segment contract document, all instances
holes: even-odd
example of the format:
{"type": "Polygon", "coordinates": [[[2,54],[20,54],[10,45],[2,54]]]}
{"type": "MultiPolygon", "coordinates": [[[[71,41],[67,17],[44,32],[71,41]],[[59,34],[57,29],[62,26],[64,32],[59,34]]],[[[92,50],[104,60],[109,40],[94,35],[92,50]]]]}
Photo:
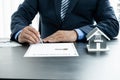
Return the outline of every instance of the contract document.
{"type": "Polygon", "coordinates": [[[30,45],[30,46],[26,52],[24,56],[25,57],[66,57],[75,56],[79,56],[77,51],[73,43],[40,43],[38,44],[34,44],[30,45]]]}

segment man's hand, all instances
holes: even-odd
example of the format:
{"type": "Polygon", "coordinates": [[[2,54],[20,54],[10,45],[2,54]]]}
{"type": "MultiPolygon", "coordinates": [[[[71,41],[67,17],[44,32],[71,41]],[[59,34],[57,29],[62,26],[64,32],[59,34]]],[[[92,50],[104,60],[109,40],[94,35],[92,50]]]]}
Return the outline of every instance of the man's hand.
{"type": "Polygon", "coordinates": [[[39,39],[40,35],[38,31],[33,28],[33,27],[28,26],[24,28],[18,37],[18,41],[21,43],[25,43],[26,42],[27,43],[34,44],[39,42],[40,40],[39,39]]]}
{"type": "Polygon", "coordinates": [[[45,42],[75,42],[77,39],[77,34],[74,30],[68,31],[62,30],[60,30],[56,32],[50,36],[42,40],[45,42]]]}

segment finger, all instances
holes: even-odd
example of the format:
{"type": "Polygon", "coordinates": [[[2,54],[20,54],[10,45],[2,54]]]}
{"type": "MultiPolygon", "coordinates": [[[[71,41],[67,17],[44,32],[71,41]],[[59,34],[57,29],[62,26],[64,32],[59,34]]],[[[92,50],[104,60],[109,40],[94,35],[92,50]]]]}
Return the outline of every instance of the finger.
{"type": "Polygon", "coordinates": [[[39,38],[32,32],[28,30],[24,33],[32,37],[35,41],[35,42],[39,42],[39,38]]]}
{"type": "Polygon", "coordinates": [[[28,43],[31,44],[35,44],[35,43],[27,39],[23,39],[28,43]]]}
{"type": "Polygon", "coordinates": [[[20,43],[25,43],[26,42],[26,43],[34,43],[34,41],[31,40],[31,39],[29,39],[27,37],[29,37],[27,34],[24,34],[22,33],[19,35],[18,40],[20,43]],[[27,37],[26,36],[27,36],[27,37]]]}
{"type": "Polygon", "coordinates": [[[28,34],[24,34],[23,36],[23,40],[26,42],[35,43],[33,44],[37,43],[32,36],[28,34]]]}
{"type": "Polygon", "coordinates": [[[28,27],[28,30],[34,33],[37,37],[39,40],[39,33],[36,29],[32,27],[28,27]]]}
{"type": "Polygon", "coordinates": [[[60,42],[60,40],[59,40],[55,37],[48,37],[42,40],[45,42],[53,43],[56,42],[60,42]]]}
{"type": "Polygon", "coordinates": [[[24,38],[24,41],[30,44],[35,44],[35,43],[29,40],[24,38]]]}
{"type": "Polygon", "coordinates": [[[43,42],[47,43],[45,42],[49,42],[50,38],[49,40],[49,37],[45,38],[44,37],[43,42]]]}
{"type": "Polygon", "coordinates": [[[30,40],[29,41],[30,43],[30,41],[34,43],[37,43],[39,40],[38,35],[35,34],[35,32],[38,32],[33,28],[29,26],[28,26],[24,28],[20,34],[18,38],[18,41],[22,43],[27,41],[28,42],[26,39],[30,40]],[[33,29],[33,31],[31,30],[33,29]]]}

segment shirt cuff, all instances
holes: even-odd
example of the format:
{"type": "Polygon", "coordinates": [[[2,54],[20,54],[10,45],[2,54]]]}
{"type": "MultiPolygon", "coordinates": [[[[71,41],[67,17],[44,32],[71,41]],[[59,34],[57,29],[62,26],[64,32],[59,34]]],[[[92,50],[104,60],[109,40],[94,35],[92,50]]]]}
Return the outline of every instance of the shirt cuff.
{"type": "Polygon", "coordinates": [[[83,39],[85,34],[81,31],[83,30],[77,29],[74,30],[76,31],[78,36],[77,39],[78,40],[82,40],[83,39]]]}
{"type": "Polygon", "coordinates": [[[19,40],[18,39],[19,34],[23,31],[21,30],[19,31],[15,34],[15,40],[19,40]]]}

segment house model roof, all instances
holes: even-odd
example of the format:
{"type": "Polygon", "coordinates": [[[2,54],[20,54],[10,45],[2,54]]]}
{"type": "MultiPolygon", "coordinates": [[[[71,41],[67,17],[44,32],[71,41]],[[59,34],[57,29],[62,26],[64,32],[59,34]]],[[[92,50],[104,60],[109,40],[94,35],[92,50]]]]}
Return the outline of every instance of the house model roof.
{"type": "Polygon", "coordinates": [[[86,37],[87,37],[87,40],[91,39],[94,35],[100,34],[104,36],[106,39],[110,40],[110,38],[102,32],[99,28],[95,27],[93,30],[88,33],[86,37]]]}

